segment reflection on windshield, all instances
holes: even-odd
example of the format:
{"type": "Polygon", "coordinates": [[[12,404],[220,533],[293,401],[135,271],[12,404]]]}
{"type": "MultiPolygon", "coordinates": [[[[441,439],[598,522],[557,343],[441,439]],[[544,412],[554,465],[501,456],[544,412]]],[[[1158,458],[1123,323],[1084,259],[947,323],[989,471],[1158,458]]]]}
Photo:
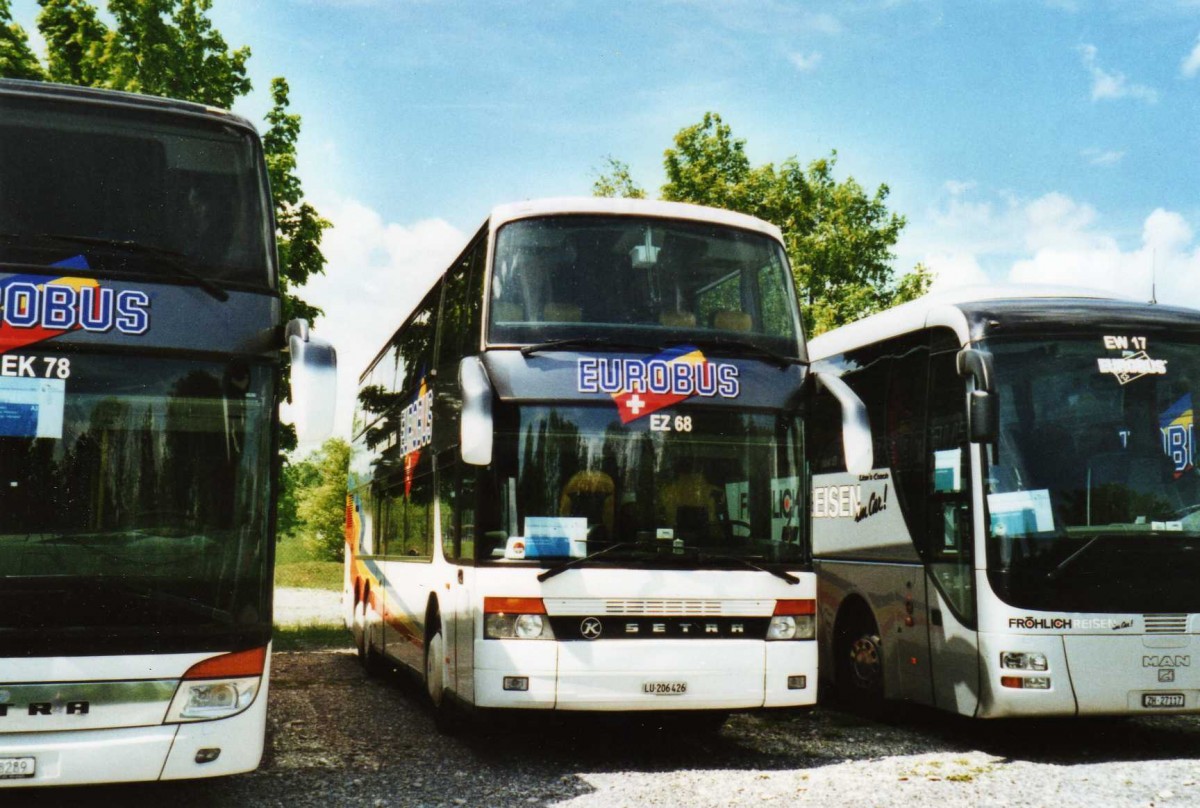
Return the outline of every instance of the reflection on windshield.
{"type": "Polygon", "coordinates": [[[630,217],[573,216],[522,220],[505,225],[498,233],[491,292],[489,340],[494,343],[539,344],[558,340],[599,337],[661,345],[665,339],[716,337],[746,341],[789,357],[797,352],[795,305],[790,291],[792,283],[781,247],[767,236],[716,225],[630,217]]]}
{"type": "Polygon", "coordinates": [[[1079,606],[1089,588],[1106,596],[1104,607],[1111,611],[1114,590],[1126,591],[1133,610],[1163,609],[1162,598],[1144,593],[1169,589],[1180,568],[1191,568],[1192,547],[1200,536],[1200,476],[1195,465],[1193,397],[1200,382],[1200,354],[1195,346],[1135,335],[1098,335],[1066,340],[992,341],[1001,411],[999,440],[989,448],[987,480],[990,527],[990,565],[1005,577],[1002,588],[1023,605],[1079,606]]]}
{"type": "Polygon", "coordinates": [[[691,566],[718,565],[737,560],[718,556],[793,562],[806,560],[807,551],[799,492],[798,429],[795,422],[774,416],[677,407],[657,418],[623,423],[615,410],[593,407],[530,407],[508,412],[513,423],[497,432],[496,495],[482,498],[500,505],[492,514],[482,515],[489,534],[505,537],[481,551],[482,558],[578,558],[619,543],[629,547],[605,555],[606,563],[627,563],[635,556],[691,566]]]}
{"type": "Polygon", "coordinates": [[[64,380],[0,379],[0,580],[0,631],[31,627],[52,628],[263,625],[269,619],[266,531],[272,390],[270,369],[241,362],[204,363],[78,355],[70,357],[70,376],[64,380]]]}
{"type": "Polygon", "coordinates": [[[269,288],[271,284],[265,188],[255,136],[222,124],[177,124],[163,117],[90,105],[79,113],[60,102],[0,96],[0,253],[0,263],[48,266],[70,261],[99,273],[163,274],[163,251],[178,254],[174,260],[202,277],[269,288]]]}

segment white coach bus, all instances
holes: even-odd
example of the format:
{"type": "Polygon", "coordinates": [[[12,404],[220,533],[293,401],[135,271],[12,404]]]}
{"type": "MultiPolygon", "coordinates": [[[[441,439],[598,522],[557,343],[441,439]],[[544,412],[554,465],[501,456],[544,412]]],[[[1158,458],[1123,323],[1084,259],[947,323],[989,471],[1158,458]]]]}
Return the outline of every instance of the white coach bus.
{"type": "Polygon", "coordinates": [[[818,392],[808,422],[815,563],[819,579],[818,620],[822,665],[840,691],[860,700],[905,699],[969,716],[1191,713],[1200,709],[1200,482],[1195,462],[1193,396],[1200,382],[1200,312],[1045,287],[968,289],[921,299],[812,339],[809,352],[815,368],[835,373],[865,402],[874,436],[875,467],[869,474],[846,473],[836,432],[841,409],[831,397],[818,392]]]}
{"type": "Polygon", "coordinates": [[[346,619],[368,664],[384,657],[421,675],[439,715],[450,707],[599,711],[702,711],[718,723],[727,711],[814,704],[817,657],[813,629],[816,588],[809,548],[800,398],[808,370],[791,276],[778,228],[748,216],[687,205],[636,200],[560,199],[499,206],[362,374],[349,483],[345,593],[346,619]]]}

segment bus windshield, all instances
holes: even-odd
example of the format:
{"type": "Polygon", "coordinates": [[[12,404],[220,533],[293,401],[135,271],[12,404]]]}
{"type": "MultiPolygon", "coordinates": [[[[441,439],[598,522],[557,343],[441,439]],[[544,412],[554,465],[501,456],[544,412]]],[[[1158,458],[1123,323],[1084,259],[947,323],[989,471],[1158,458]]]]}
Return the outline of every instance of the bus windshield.
{"type": "Polygon", "coordinates": [[[798,349],[797,321],[786,259],[780,244],[763,235],[718,225],[628,216],[559,216],[515,221],[499,229],[493,262],[489,335],[491,344],[530,344],[587,337],[635,339],[656,343],[676,339],[748,342],[786,356],[795,356],[798,349]]]}
{"type": "Polygon", "coordinates": [[[270,290],[274,286],[273,257],[266,218],[266,194],[258,142],[250,131],[197,117],[183,120],[160,113],[0,94],[0,263],[29,266],[66,266],[100,276],[176,277],[190,272],[206,279],[270,290]]]}
{"type": "Polygon", "coordinates": [[[209,362],[119,357],[37,356],[37,367],[53,363],[52,379],[0,378],[0,637],[8,649],[33,656],[162,652],[266,643],[270,631],[269,545],[266,541],[271,491],[268,474],[271,445],[269,409],[273,406],[273,369],[241,361],[209,362]],[[69,380],[56,378],[62,367],[69,367],[69,380]]]}
{"type": "Polygon", "coordinates": [[[1193,400],[1200,382],[1200,345],[1155,337],[1092,335],[1031,341],[993,339],[987,346],[994,356],[1000,406],[1000,437],[988,450],[989,568],[1000,597],[1020,607],[1083,611],[1194,611],[1200,609],[1200,592],[1194,584],[1200,574],[1200,473],[1195,465],[1193,400]]]}
{"type": "MultiPolygon", "coordinates": [[[[802,457],[800,424],[794,419],[772,414],[736,412],[712,408],[672,408],[668,414],[624,424],[614,408],[587,406],[524,406],[507,410],[496,430],[496,496],[483,497],[499,506],[489,520],[501,535],[522,537],[527,557],[559,561],[613,547],[602,563],[622,565],[634,561],[686,567],[720,567],[743,560],[799,564],[808,563],[803,496],[799,488],[802,457]]],[[[482,551],[483,559],[513,557],[504,541],[482,551]]]]}

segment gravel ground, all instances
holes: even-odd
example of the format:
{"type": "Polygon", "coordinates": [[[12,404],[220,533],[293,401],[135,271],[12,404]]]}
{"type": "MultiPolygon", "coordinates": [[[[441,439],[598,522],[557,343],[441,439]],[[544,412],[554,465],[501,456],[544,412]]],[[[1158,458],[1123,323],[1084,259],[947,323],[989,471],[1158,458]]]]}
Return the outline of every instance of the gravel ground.
{"type": "Polygon", "coordinates": [[[274,606],[275,624],[280,625],[325,624],[341,624],[341,592],[315,589],[277,587],[275,591],[274,606]]]}
{"type": "Polygon", "coordinates": [[[461,739],[438,735],[426,707],[407,678],[394,675],[368,679],[351,652],[277,654],[274,658],[266,756],[258,773],[214,781],[0,794],[4,805],[170,804],[173,808],[226,805],[271,806],[567,806],[571,808],[615,808],[619,806],[904,806],[940,804],[955,806],[1143,806],[1200,805],[1200,718],[1182,718],[984,723],[971,722],[922,710],[907,710],[881,722],[864,719],[831,708],[734,716],[717,735],[655,731],[627,723],[523,717],[461,739]]]}

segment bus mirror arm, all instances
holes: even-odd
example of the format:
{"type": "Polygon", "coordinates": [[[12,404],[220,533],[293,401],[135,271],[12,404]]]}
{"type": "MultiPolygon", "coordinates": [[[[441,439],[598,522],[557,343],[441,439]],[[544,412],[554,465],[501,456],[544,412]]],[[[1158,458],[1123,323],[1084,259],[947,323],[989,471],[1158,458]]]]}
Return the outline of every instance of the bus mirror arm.
{"type": "Polygon", "coordinates": [[[493,391],[484,366],[477,356],[462,358],[459,364],[459,381],[462,393],[462,408],[460,422],[460,448],[463,462],[470,465],[485,466],[492,462],[493,428],[492,407],[493,391]]]}
{"type": "Polygon", "coordinates": [[[290,361],[291,406],[290,413],[296,428],[298,441],[303,444],[321,441],[332,433],[336,398],[336,350],[332,345],[312,334],[305,319],[294,319],[287,324],[285,333],[290,361]]]}
{"type": "Polygon", "coordinates": [[[976,443],[988,443],[995,439],[998,429],[998,404],[993,382],[993,364],[992,355],[988,352],[968,347],[961,350],[957,355],[957,371],[960,376],[972,378],[975,388],[968,393],[968,436],[970,441],[976,443]]]}
{"type": "Polygon", "coordinates": [[[874,464],[871,432],[866,408],[862,401],[842,379],[827,372],[814,370],[813,375],[818,383],[830,391],[838,401],[842,410],[842,438],[847,471],[858,474],[864,474],[870,471],[874,464]]]}

